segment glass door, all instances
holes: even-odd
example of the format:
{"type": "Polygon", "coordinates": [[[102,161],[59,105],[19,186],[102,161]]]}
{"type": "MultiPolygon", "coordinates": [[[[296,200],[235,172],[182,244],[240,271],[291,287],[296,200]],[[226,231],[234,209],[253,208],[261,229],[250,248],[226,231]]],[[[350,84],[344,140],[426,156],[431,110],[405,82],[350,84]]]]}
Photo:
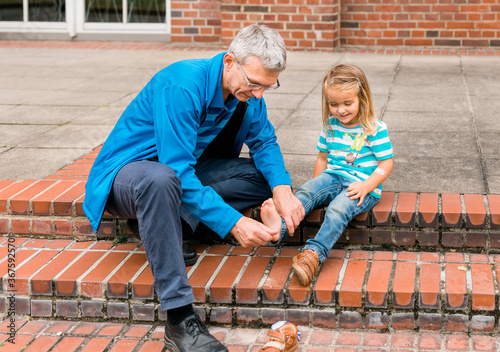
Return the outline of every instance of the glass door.
{"type": "Polygon", "coordinates": [[[7,22],[13,22],[17,21],[28,22],[65,22],[65,5],[66,0],[0,0],[0,21],[7,22]]]}
{"type": "Polygon", "coordinates": [[[135,33],[161,33],[165,34],[170,33],[169,19],[170,7],[170,1],[164,0],[81,0],[84,9],[81,30],[91,32],[99,31],[110,32],[122,31],[129,34],[131,30],[135,33]]]}
{"type": "Polygon", "coordinates": [[[137,33],[142,34],[157,34],[161,35],[170,34],[170,0],[0,0],[0,32],[25,33],[31,33],[36,34],[52,32],[56,33],[66,33],[75,38],[79,34],[121,34],[125,35],[137,33]]]}

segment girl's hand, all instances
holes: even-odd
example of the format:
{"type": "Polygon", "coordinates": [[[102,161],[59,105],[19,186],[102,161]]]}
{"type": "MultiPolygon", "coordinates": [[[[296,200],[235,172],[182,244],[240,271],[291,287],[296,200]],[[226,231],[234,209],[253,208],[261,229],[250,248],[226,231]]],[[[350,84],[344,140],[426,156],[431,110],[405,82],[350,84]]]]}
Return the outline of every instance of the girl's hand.
{"type": "Polygon", "coordinates": [[[350,198],[352,200],[359,199],[359,202],[357,204],[358,207],[362,204],[366,195],[372,191],[371,187],[365,182],[364,181],[362,182],[354,182],[349,185],[347,189],[347,193],[346,196],[350,198]]]}

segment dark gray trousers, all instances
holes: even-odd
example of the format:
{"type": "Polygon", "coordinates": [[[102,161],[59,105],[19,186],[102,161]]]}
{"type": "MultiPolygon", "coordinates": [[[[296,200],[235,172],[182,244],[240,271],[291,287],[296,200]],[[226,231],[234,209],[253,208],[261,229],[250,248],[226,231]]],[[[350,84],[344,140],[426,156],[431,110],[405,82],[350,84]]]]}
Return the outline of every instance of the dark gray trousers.
{"type": "MultiPolygon", "coordinates": [[[[194,230],[199,222],[182,208],[181,201],[182,192],[180,180],[170,167],[156,161],[144,160],[127,164],[118,173],[114,181],[106,208],[111,214],[126,218],[137,219],[141,238],[155,281],[155,287],[162,310],[180,307],[194,302],[194,297],[188,280],[182,252],[182,235],[181,216],[194,230]]],[[[209,158],[201,158],[195,167],[197,175],[203,185],[210,186],[230,205],[240,211],[251,206],[257,205],[272,195],[269,185],[260,172],[256,169],[252,159],[244,158],[221,159],[209,158]]]]}

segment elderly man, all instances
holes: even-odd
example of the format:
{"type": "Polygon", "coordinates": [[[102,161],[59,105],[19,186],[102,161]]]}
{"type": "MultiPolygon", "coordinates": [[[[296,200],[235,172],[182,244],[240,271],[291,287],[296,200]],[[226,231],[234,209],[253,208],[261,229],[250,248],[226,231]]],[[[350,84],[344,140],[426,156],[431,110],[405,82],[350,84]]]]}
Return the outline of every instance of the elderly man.
{"type": "Polygon", "coordinates": [[[139,232],[155,281],[155,287],[162,309],[168,311],[165,329],[165,346],[174,352],[227,351],[208,331],[193,309],[194,297],[186,275],[182,246],[182,221],[194,230],[200,221],[222,237],[231,233],[243,247],[258,246],[279,239],[278,233],[250,218],[242,216],[240,211],[272,197],[292,234],[304,216],[303,206],[292,194],[290,177],[286,170],[273,128],[267,117],[266,105],[262,96],[265,90],[279,88],[278,76],[286,66],[286,49],[283,40],[276,31],[262,25],[250,25],[239,32],[226,52],[209,59],[186,60],[175,63],[158,72],[126,109],[103,146],[92,168],[87,185],[84,209],[93,227],[97,231],[104,209],[117,216],[137,220],[139,232]],[[244,143],[248,146],[251,158],[240,158],[239,154],[244,143]]]}

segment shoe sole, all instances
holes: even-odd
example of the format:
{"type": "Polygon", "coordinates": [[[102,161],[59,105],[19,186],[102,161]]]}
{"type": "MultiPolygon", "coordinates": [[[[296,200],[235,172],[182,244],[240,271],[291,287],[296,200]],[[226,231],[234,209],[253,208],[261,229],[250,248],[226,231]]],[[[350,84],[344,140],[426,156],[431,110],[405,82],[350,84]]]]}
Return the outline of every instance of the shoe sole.
{"type": "Polygon", "coordinates": [[[164,340],[164,344],[166,349],[171,352],[180,352],[180,351],[173,342],[173,341],[168,340],[168,339],[165,335],[164,340]]]}
{"type": "Polygon", "coordinates": [[[308,277],[304,270],[298,265],[297,266],[294,262],[292,265],[293,270],[294,269],[296,277],[297,277],[303,286],[307,286],[312,282],[308,281],[308,277]]]}
{"type": "Polygon", "coordinates": [[[185,259],[184,262],[186,267],[191,266],[195,264],[197,262],[198,258],[196,255],[194,258],[189,259],[185,259]]]}

